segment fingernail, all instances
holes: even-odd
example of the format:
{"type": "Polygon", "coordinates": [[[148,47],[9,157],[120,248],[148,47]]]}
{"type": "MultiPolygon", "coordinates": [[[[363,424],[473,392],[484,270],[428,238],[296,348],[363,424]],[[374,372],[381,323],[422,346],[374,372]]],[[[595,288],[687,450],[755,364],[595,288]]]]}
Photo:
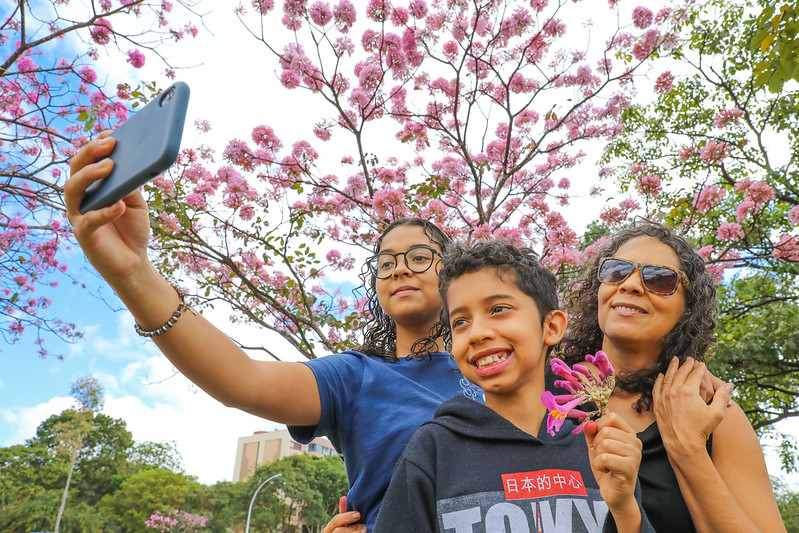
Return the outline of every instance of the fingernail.
{"type": "Polygon", "coordinates": [[[354,517],[352,518],[356,520],[360,519],[360,513],[358,512],[354,512],[352,516],[354,517]]]}
{"type": "Polygon", "coordinates": [[[674,362],[677,362],[679,360],[677,356],[673,356],[671,360],[672,364],[674,362]]]}

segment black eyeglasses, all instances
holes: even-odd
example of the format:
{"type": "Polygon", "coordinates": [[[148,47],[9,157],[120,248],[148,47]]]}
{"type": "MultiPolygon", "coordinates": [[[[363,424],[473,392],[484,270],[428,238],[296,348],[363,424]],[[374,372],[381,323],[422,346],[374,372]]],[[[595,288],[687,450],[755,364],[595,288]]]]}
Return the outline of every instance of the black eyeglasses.
{"type": "Polygon", "coordinates": [[[372,274],[378,279],[386,279],[390,277],[395,270],[398,263],[398,257],[403,255],[406,267],[415,273],[422,273],[428,270],[431,266],[436,256],[442,257],[439,252],[430,247],[422,245],[418,245],[411,248],[405,252],[391,253],[384,252],[371,257],[367,263],[372,274]]]}
{"type": "Polygon", "coordinates": [[[603,283],[615,285],[621,285],[637,268],[642,283],[646,290],[661,295],[670,295],[676,292],[681,282],[690,291],[691,285],[685,273],[667,266],[635,263],[624,259],[610,257],[602,259],[598,271],[598,280],[603,283]]]}

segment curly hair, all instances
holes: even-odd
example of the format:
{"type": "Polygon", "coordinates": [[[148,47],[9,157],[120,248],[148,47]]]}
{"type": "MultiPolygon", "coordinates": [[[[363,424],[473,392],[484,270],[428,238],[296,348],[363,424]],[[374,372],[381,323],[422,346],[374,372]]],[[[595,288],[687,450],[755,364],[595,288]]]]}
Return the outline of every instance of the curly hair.
{"type": "Polygon", "coordinates": [[[704,262],[687,241],[663,224],[648,221],[640,222],[617,233],[592,262],[586,263],[580,275],[569,284],[565,300],[565,305],[569,320],[569,327],[558,348],[563,359],[570,364],[581,361],[587,353],[594,353],[602,348],[603,335],[598,322],[598,290],[601,284],[597,277],[599,264],[603,258],[613,256],[623,244],[638,237],[648,236],[655,238],[672,249],[679,258],[680,268],[686,274],[691,286],[686,296],[685,311],[675,326],[660,342],[661,350],[657,363],[651,367],[617,375],[617,385],[626,391],[643,395],[633,406],[639,413],[652,408],[652,388],[659,372],[665,372],[671,359],[676,355],[682,363],[689,357],[703,362],[707,351],[714,343],[717,314],[716,301],[716,291],[710,274],[706,271],[704,262]]]}
{"type": "Polygon", "coordinates": [[[500,277],[510,275],[512,279],[502,281],[510,282],[522,292],[534,300],[540,315],[542,325],[551,311],[559,309],[557,279],[553,272],[540,262],[535,252],[529,248],[516,246],[512,242],[503,240],[484,241],[452,244],[444,256],[443,265],[439,273],[439,291],[443,300],[442,323],[445,328],[445,339],[448,346],[451,342],[451,334],[447,304],[447,293],[453,281],[466,274],[472,273],[488,268],[494,269],[500,277]]]}
{"type": "MultiPolygon", "coordinates": [[[[394,362],[398,360],[396,352],[396,341],[397,337],[396,324],[385,312],[379,302],[376,291],[376,278],[370,270],[367,262],[363,266],[359,277],[365,290],[367,301],[365,313],[366,319],[364,338],[363,342],[357,349],[364,354],[394,362]]],[[[375,254],[379,253],[384,237],[395,228],[402,226],[416,226],[421,228],[432,243],[438,245],[443,254],[451,242],[444,232],[430,221],[416,217],[398,219],[390,224],[381,234],[376,243],[374,249],[375,254]]],[[[432,358],[429,353],[436,350],[436,340],[443,335],[443,325],[439,322],[432,327],[429,337],[417,341],[413,346],[411,355],[419,360],[432,358]]]]}

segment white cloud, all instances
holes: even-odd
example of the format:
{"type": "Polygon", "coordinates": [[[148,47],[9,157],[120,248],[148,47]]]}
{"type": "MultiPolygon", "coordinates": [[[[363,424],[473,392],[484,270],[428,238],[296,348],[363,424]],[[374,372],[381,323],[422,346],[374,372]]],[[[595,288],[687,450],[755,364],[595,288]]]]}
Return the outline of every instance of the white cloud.
{"type": "Polygon", "coordinates": [[[4,447],[22,443],[35,436],[36,428],[49,417],[75,405],[75,400],[70,397],[53,397],[48,401],[32,407],[16,406],[9,408],[0,409],[0,419],[7,428],[15,428],[2,443],[4,447]]]}
{"type": "Polygon", "coordinates": [[[104,412],[110,416],[124,420],[137,441],[175,442],[182,457],[186,473],[197,476],[199,481],[206,484],[232,479],[237,441],[238,437],[252,434],[256,430],[273,429],[278,425],[238,410],[226,407],[192,385],[181,375],[160,383],[144,386],[146,395],[152,400],[145,403],[140,397],[128,396],[107,399],[104,412]]]}

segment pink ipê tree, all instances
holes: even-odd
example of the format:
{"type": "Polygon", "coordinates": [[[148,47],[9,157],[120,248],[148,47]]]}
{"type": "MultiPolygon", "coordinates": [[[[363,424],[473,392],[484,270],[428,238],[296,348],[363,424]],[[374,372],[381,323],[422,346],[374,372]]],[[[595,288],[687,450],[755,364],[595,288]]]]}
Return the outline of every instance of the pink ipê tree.
{"type": "MultiPolygon", "coordinates": [[[[134,68],[141,68],[149,56],[163,62],[169,76],[173,68],[160,51],[164,45],[196,34],[197,28],[181,13],[181,25],[170,25],[173,4],[165,0],[61,0],[50,2],[17,1],[5,3],[0,24],[0,232],[0,335],[6,342],[16,343],[25,335],[31,335],[42,357],[48,353],[43,343],[48,334],[68,340],[79,338],[80,334],[75,325],[49,313],[51,290],[61,280],[71,279],[60,252],[68,244],[70,236],[65,218],[61,186],[66,178],[69,157],[91,134],[116,125],[126,118],[130,110],[157,90],[154,84],[134,88],[124,80],[109,80],[96,65],[108,56],[117,56],[134,68]]],[[[181,1],[180,6],[192,17],[193,4],[181,1]]]]}
{"type": "Polygon", "coordinates": [[[228,301],[239,320],[254,322],[278,333],[307,358],[357,343],[364,294],[352,298],[325,276],[334,271],[357,273],[379,230],[396,218],[415,215],[431,219],[455,237],[501,237],[536,246],[547,265],[560,272],[582,262],[577,234],[562,211],[573,194],[598,194],[595,184],[602,172],[587,155],[592,146],[596,154],[621,131],[621,114],[634,96],[631,82],[637,70],[657,52],[678,43],[673,29],[683,16],[679,1],[655,13],[616,1],[600,4],[568,0],[519,2],[489,0],[440,2],[372,0],[358,6],[349,0],[335,2],[286,0],[281,13],[270,0],[257,0],[236,10],[241,22],[257,41],[285,90],[305,91],[308,107],[297,110],[298,119],[314,114],[308,139],[290,139],[280,134],[280,124],[262,123],[245,136],[229,141],[218,162],[213,148],[201,145],[183,151],[176,171],[161,178],[150,188],[155,249],[164,272],[180,272],[198,282],[200,299],[228,301]]]}

